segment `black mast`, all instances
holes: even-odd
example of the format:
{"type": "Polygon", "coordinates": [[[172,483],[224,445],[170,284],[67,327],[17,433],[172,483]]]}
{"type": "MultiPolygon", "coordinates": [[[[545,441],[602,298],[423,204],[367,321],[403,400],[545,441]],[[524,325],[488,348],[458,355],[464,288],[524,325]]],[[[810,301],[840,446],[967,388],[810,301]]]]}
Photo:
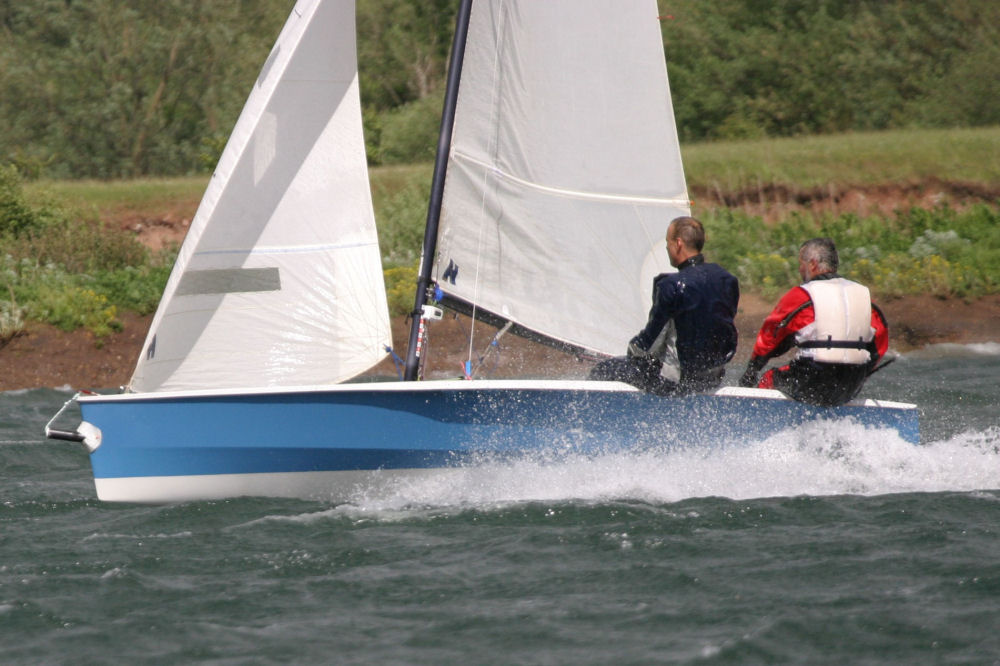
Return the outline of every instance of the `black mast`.
{"type": "Polygon", "coordinates": [[[459,84],[471,10],[472,0],[461,0],[448,68],[448,77],[427,216],[421,262],[417,280],[417,286],[406,358],[404,380],[409,381],[417,379],[419,360],[416,347],[421,333],[422,310],[427,300],[427,292],[431,282],[431,272],[435,252],[447,162],[450,149],[459,84]]]}

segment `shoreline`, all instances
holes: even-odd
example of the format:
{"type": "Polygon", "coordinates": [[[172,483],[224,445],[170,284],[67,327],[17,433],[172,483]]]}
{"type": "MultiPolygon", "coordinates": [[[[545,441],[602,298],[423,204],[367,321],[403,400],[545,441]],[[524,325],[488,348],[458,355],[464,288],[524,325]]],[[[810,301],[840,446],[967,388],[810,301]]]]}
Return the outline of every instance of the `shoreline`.
{"type": "MultiPolygon", "coordinates": [[[[70,386],[74,389],[116,389],[128,381],[142,347],[151,317],[124,312],[120,317],[123,329],[100,340],[85,330],[65,332],[48,325],[32,323],[25,332],[0,348],[0,391],[70,386]]],[[[917,295],[877,302],[886,314],[890,327],[890,349],[904,353],[930,344],[943,343],[971,344],[1000,341],[1000,293],[973,302],[917,295]]],[[[508,335],[501,343],[503,366],[492,376],[503,377],[523,376],[578,377],[586,375],[589,364],[536,343],[508,335]]],[[[447,316],[429,328],[431,355],[425,373],[430,378],[458,376],[469,346],[467,335],[469,323],[465,317],[459,320],[447,316]]],[[[741,365],[747,361],[758,327],[772,304],[753,294],[744,294],[736,321],[740,334],[740,345],[732,364],[741,365]]],[[[408,324],[400,317],[392,321],[395,348],[401,357],[405,349],[408,324]]],[[[393,362],[388,359],[372,370],[375,374],[395,375],[393,362]]],[[[477,337],[484,347],[495,329],[477,327],[477,337]]]]}
{"type": "MultiPolygon", "coordinates": [[[[65,332],[48,325],[31,322],[25,332],[0,348],[0,391],[31,388],[68,386],[78,389],[116,389],[129,381],[152,318],[124,311],[118,315],[123,329],[100,340],[85,330],[65,332]]],[[[945,201],[956,207],[995,201],[996,191],[992,187],[979,191],[960,184],[931,178],[919,182],[847,186],[790,192],[777,185],[759,186],[752,192],[699,191],[696,215],[716,206],[732,206],[769,220],[799,210],[828,213],[881,214],[909,206],[931,207],[945,201]]],[[[875,292],[872,297],[889,318],[890,349],[903,353],[934,343],[959,343],[1000,342],[1000,293],[969,302],[959,298],[943,299],[923,294],[884,300],[875,292]]],[[[198,205],[195,197],[141,207],[113,207],[98,213],[108,227],[133,232],[138,240],[154,251],[183,241],[198,205]]],[[[585,377],[590,365],[544,346],[508,335],[501,342],[501,368],[491,376],[585,377]]],[[[430,378],[459,376],[470,346],[467,334],[470,322],[447,317],[429,327],[429,353],[424,375],[430,378]]],[[[736,320],[741,339],[733,365],[745,364],[761,322],[774,304],[755,294],[744,293],[736,320]]],[[[392,320],[395,352],[402,356],[407,343],[409,325],[401,316],[392,320]]],[[[481,354],[495,330],[478,324],[474,348],[481,354]]],[[[395,367],[389,358],[371,372],[395,377],[395,367]]],[[[645,323],[635,322],[636,332],[645,323]]]]}

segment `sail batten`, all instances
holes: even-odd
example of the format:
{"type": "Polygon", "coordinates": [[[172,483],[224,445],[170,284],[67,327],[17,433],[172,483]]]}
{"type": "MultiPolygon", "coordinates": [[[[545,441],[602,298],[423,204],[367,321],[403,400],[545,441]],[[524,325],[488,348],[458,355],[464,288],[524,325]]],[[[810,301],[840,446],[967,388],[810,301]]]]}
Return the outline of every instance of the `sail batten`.
{"type": "Polygon", "coordinates": [[[547,185],[522,179],[511,173],[506,172],[489,163],[478,160],[470,155],[464,154],[458,151],[453,151],[452,160],[465,162],[488,170],[490,175],[516,183],[525,187],[552,194],[581,198],[599,200],[685,206],[690,204],[686,192],[681,196],[670,196],[652,197],[610,193],[582,190],[572,190],[562,187],[547,185]]]}

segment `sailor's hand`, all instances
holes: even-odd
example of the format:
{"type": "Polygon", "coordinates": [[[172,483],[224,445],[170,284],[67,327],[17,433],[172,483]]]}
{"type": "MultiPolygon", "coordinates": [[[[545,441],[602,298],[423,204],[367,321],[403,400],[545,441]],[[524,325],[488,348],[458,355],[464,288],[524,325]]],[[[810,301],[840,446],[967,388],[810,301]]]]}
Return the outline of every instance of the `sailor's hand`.
{"type": "Polygon", "coordinates": [[[648,351],[642,348],[634,338],[629,344],[627,348],[626,355],[629,358],[639,358],[644,359],[649,357],[648,351]]]}
{"type": "Polygon", "coordinates": [[[760,370],[766,363],[766,359],[760,357],[752,356],[743,375],[739,381],[739,386],[744,387],[756,387],[758,384],[758,374],[760,370]]]}

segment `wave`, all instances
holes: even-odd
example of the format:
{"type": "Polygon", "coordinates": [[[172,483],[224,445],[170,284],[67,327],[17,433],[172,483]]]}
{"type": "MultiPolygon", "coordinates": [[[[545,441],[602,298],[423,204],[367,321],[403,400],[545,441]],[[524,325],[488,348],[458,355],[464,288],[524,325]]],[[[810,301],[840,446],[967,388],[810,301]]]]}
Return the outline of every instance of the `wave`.
{"type": "Polygon", "coordinates": [[[602,502],[637,501],[660,506],[693,498],[720,497],[736,500],[771,497],[843,495],[876,495],[917,492],[968,492],[996,500],[1000,472],[1000,427],[965,432],[943,440],[914,447],[890,430],[874,430],[848,421],[806,424],[752,445],[691,446],[685,449],[568,457],[559,460],[528,458],[502,462],[488,461],[418,477],[400,479],[389,488],[359,489],[349,504],[291,516],[269,516],[263,520],[302,522],[333,519],[393,521],[470,509],[493,510],[524,502],[602,502]]]}
{"type": "Polygon", "coordinates": [[[83,537],[82,542],[86,542],[96,540],[119,540],[136,541],[183,538],[190,538],[194,536],[193,532],[187,530],[174,533],[156,533],[144,534],[96,532],[83,537]]]}

